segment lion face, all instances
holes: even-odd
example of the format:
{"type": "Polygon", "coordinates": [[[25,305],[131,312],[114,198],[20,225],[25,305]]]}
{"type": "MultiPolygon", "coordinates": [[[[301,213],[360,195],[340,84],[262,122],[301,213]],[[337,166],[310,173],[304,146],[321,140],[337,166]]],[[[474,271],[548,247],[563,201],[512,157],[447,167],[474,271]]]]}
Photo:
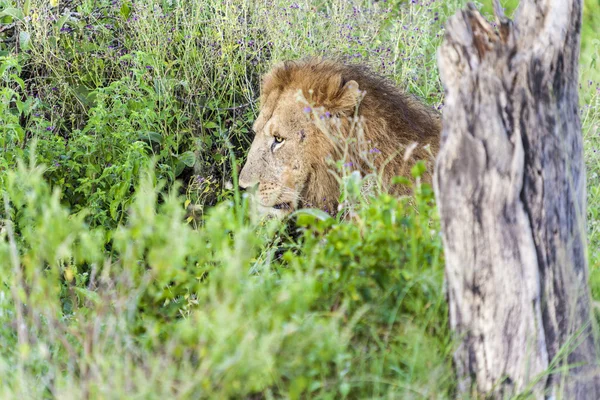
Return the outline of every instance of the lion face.
{"type": "Polygon", "coordinates": [[[288,92],[277,95],[276,104],[264,104],[253,127],[255,134],[246,162],[240,174],[239,181],[240,187],[250,190],[259,213],[281,218],[299,207],[310,172],[310,157],[305,150],[315,146],[316,129],[309,115],[302,110],[302,105],[297,101],[293,92],[288,92]]]}
{"type": "MultiPolygon", "coordinates": [[[[441,127],[438,114],[418,101],[404,94],[390,83],[359,66],[353,66],[322,59],[310,59],[302,61],[286,61],[276,66],[263,77],[261,88],[261,109],[253,127],[255,134],[246,162],[239,176],[239,185],[250,192],[259,212],[281,219],[300,207],[316,207],[329,212],[337,212],[340,189],[339,180],[327,160],[344,161],[344,165],[363,173],[371,173],[374,168],[380,172],[382,185],[385,189],[395,175],[409,176],[416,159],[425,159],[431,154],[426,146],[437,152],[441,127]],[[364,155],[372,150],[380,154],[372,160],[364,155]],[[404,156],[398,154],[410,147],[412,153],[404,152],[404,156]],[[418,143],[422,147],[415,148],[412,143],[418,143]],[[312,111],[304,110],[309,104],[312,111]]],[[[406,189],[396,186],[390,189],[399,195],[406,189]]]]}

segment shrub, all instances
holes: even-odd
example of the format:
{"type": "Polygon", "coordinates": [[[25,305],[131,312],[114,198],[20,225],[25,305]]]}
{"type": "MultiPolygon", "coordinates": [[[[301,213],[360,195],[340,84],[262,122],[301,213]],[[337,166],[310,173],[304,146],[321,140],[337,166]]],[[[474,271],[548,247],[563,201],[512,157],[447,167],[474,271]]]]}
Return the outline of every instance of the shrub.
{"type": "Polygon", "coordinates": [[[187,397],[237,397],[265,391],[277,396],[328,396],[338,394],[447,393],[452,387],[448,337],[445,327],[445,306],[440,288],[442,276],[441,248],[430,188],[424,185],[412,201],[384,195],[359,208],[356,223],[339,223],[330,217],[322,221],[309,211],[298,215],[302,236],[295,242],[282,242],[277,222],[257,226],[244,215],[245,204],[223,203],[210,211],[202,230],[193,230],[183,220],[182,199],[174,188],[160,201],[160,186],[151,170],[144,169],[125,225],[115,231],[111,253],[104,252],[101,229],[90,229],[83,214],[73,216],[60,202],[60,191],[51,189],[42,178],[43,168],[22,165],[6,175],[5,201],[0,257],[5,284],[2,288],[2,358],[19,368],[4,372],[3,394],[28,393],[36,397],[49,393],[59,397],[67,393],[76,398],[87,392],[99,397],[132,395],[152,392],[187,397]],[[18,371],[27,371],[27,375],[16,380],[18,371]]]}

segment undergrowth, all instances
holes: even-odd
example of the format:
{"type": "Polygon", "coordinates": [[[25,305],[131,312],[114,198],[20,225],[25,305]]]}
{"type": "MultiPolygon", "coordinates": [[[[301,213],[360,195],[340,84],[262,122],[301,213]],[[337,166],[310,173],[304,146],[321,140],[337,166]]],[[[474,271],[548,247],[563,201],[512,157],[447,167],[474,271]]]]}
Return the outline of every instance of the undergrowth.
{"type": "MultiPolygon", "coordinates": [[[[384,193],[353,197],[351,220],[335,219],[315,210],[299,212],[293,227],[254,219],[233,178],[252,140],[250,128],[257,111],[259,78],[275,61],[323,54],[365,64],[443,112],[443,96],[434,59],[446,18],[463,5],[463,1],[271,0],[235,1],[0,0],[0,275],[0,398],[404,398],[449,398],[454,396],[453,343],[449,333],[443,283],[443,253],[431,186],[416,184],[413,198],[394,198],[384,193]]],[[[600,3],[588,0],[584,17],[581,74],[581,105],[587,167],[590,282],[593,297],[600,300],[600,93],[597,63],[600,43],[594,37],[600,3]]]]}

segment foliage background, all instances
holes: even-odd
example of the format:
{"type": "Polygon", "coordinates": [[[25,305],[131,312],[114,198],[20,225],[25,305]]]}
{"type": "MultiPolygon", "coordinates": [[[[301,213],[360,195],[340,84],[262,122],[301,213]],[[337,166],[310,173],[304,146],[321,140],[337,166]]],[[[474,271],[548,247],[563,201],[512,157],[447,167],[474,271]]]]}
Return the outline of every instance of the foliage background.
{"type": "MultiPolygon", "coordinates": [[[[447,17],[464,5],[464,1],[262,0],[221,1],[209,0],[79,0],[0,0],[0,277],[0,398],[65,398],[448,398],[453,396],[452,340],[448,333],[443,288],[443,255],[432,191],[428,185],[417,185],[413,199],[395,199],[375,189],[368,195],[358,195],[360,184],[353,175],[345,176],[345,206],[354,210],[355,219],[344,222],[315,211],[299,215],[297,230],[253,219],[245,198],[235,188],[235,174],[253,137],[249,128],[256,114],[259,78],[275,61],[309,55],[335,56],[366,64],[443,112],[443,96],[434,57],[447,17]]],[[[591,293],[600,300],[600,75],[598,71],[600,8],[598,0],[585,0],[581,66],[581,107],[588,172],[588,219],[591,293]]],[[[506,1],[510,13],[517,1],[506,1]]],[[[479,5],[490,13],[489,1],[479,5]]]]}

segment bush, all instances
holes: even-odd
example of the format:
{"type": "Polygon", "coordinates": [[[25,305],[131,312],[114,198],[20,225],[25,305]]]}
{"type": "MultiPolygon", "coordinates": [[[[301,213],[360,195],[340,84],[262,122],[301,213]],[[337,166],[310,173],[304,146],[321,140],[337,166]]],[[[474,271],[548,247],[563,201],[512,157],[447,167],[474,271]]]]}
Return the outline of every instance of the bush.
{"type": "Polygon", "coordinates": [[[277,222],[255,226],[244,214],[245,205],[225,202],[211,210],[201,231],[192,229],[184,221],[182,201],[175,187],[161,201],[153,170],[144,168],[126,224],[115,231],[111,253],[104,252],[101,228],[90,229],[83,214],[73,216],[60,203],[60,191],[51,189],[42,177],[43,168],[22,166],[6,175],[6,197],[0,254],[4,283],[2,311],[2,359],[20,368],[4,371],[3,393],[10,397],[19,391],[43,398],[45,392],[61,398],[67,393],[76,398],[88,393],[101,397],[153,393],[185,397],[238,397],[260,392],[289,397],[355,394],[448,393],[452,388],[449,341],[445,324],[446,309],[440,287],[442,278],[441,246],[430,187],[423,185],[414,200],[383,195],[360,207],[354,223],[339,223],[330,217],[321,221],[310,212],[298,214],[302,235],[296,242],[283,241],[277,222]],[[27,371],[26,376],[16,380],[18,371],[27,371]]]}

